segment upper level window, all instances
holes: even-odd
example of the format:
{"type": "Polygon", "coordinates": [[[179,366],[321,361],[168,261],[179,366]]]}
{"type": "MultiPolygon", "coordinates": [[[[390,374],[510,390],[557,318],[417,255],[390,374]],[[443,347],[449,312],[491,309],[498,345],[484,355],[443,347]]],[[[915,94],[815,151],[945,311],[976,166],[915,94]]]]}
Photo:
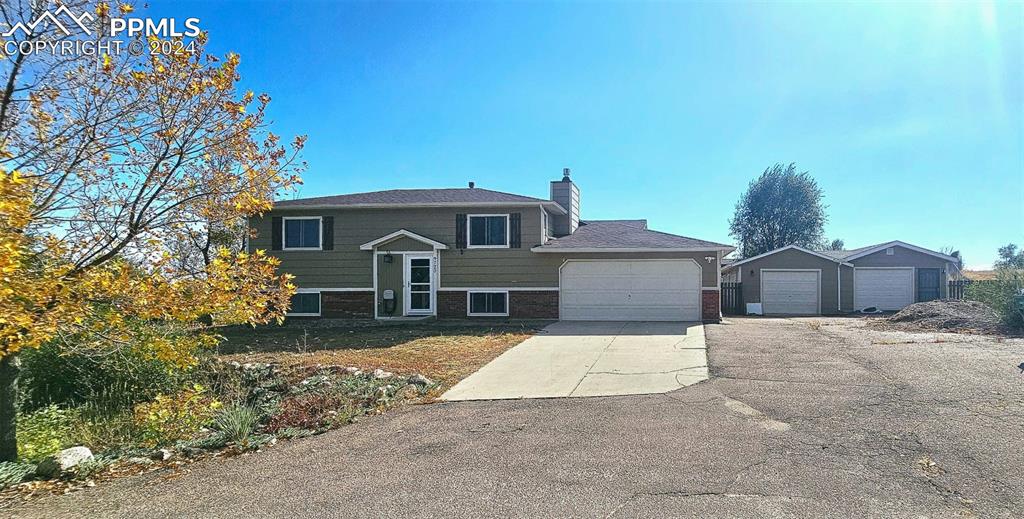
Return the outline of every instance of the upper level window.
{"type": "Polygon", "coordinates": [[[321,217],[293,218],[289,217],[283,219],[284,233],[284,249],[298,249],[321,250],[321,217]]]}
{"type": "Polygon", "coordinates": [[[893,254],[894,256],[894,248],[892,247],[890,247],[886,249],[886,255],[892,256],[893,254]]]}
{"type": "Polygon", "coordinates": [[[509,248],[509,217],[506,213],[501,215],[468,215],[467,222],[468,228],[468,247],[473,248],[482,248],[486,247],[497,248],[509,248]]]}

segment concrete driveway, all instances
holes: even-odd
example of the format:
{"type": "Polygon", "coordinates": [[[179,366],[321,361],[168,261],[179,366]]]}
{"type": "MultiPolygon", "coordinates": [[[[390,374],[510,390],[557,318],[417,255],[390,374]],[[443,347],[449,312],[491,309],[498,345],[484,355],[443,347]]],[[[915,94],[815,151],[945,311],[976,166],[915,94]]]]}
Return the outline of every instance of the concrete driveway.
{"type": "Polygon", "coordinates": [[[532,398],[602,396],[664,393],[708,379],[704,329],[700,323],[665,322],[597,322],[561,321],[546,327],[543,331],[506,352],[446,392],[441,398],[450,401],[532,398]]]}

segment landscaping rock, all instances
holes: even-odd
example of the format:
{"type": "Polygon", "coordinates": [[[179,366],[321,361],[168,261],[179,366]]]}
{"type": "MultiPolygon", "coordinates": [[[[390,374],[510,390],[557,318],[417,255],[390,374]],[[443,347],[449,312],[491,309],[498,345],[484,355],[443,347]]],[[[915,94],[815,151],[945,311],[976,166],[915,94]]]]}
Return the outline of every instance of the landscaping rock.
{"type": "Polygon", "coordinates": [[[373,377],[379,380],[391,378],[394,374],[383,370],[379,368],[373,371],[373,377]]]}
{"type": "Polygon", "coordinates": [[[432,380],[426,377],[421,374],[415,374],[406,381],[410,384],[425,387],[433,385],[434,383],[432,380]]]}
{"type": "Polygon", "coordinates": [[[48,457],[38,464],[37,471],[38,475],[48,478],[54,477],[76,466],[85,461],[92,460],[94,456],[88,447],[80,446],[65,449],[53,456],[48,457]]]}
{"type": "Polygon", "coordinates": [[[165,461],[171,459],[173,456],[173,452],[168,449],[158,449],[153,451],[150,455],[150,459],[157,461],[165,461]]]}
{"type": "Polygon", "coordinates": [[[154,461],[148,458],[140,457],[132,457],[127,460],[128,463],[136,465],[152,465],[154,461]]]}
{"type": "Polygon", "coordinates": [[[350,366],[344,368],[344,372],[349,375],[358,375],[362,373],[362,372],[358,367],[350,366]]]}

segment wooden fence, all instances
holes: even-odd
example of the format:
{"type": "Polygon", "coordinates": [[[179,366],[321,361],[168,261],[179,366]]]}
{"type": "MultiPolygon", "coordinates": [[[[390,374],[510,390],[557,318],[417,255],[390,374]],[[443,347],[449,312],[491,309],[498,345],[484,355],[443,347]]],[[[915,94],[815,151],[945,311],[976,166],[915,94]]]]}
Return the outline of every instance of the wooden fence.
{"type": "Polygon", "coordinates": [[[963,279],[959,280],[949,280],[948,285],[947,297],[950,299],[964,299],[964,294],[966,290],[966,287],[970,285],[972,281],[968,279],[963,279]]]}
{"type": "Polygon", "coordinates": [[[1000,282],[996,280],[980,280],[963,279],[959,280],[952,280],[948,282],[948,286],[947,297],[950,299],[956,299],[960,300],[966,298],[965,294],[968,286],[976,286],[983,287],[987,285],[994,285],[1000,282]]]}
{"type": "Polygon", "coordinates": [[[745,315],[745,310],[742,296],[741,283],[737,282],[722,282],[720,290],[722,313],[728,315],[745,315]]]}

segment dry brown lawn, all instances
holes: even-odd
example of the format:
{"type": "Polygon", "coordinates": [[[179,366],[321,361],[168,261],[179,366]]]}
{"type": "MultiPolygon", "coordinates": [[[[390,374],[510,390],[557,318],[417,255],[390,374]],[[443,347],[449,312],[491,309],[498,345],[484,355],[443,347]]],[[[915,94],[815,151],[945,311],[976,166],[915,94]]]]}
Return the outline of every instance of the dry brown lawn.
{"type": "Polygon", "coordinates": [[[431,323],[410,325],[334,327],[305,327],[294,323],[284,327],[232,328],[224,331],[225,340],[220,347],[221,357],[227,361],[276,363],[287,368],[321,365],[355,366],[365,371],[371,371],[378,368],[404,375],[420,373],[441,384],[433,393],[439,394],[509,349],[534,334],[540,326],[503,324],[491,326],[456,326],[431,323]]]}

